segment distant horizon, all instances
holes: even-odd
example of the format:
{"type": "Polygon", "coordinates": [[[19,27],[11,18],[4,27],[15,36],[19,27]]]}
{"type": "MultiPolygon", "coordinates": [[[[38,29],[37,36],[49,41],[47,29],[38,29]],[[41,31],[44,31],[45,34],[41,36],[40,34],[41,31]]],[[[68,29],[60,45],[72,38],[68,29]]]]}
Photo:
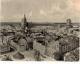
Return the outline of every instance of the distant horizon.
{"type": "MultiPolygon", "coordinates": [[[[66,23],[66,21],[64,22],[45,22],[47,21],[41,22],[35,22],[29,21],[29,23],[44,23],[42,24],[47,23],[66,23]]],[[[21,23],[23,21],[3,21],[1,22],[0,20],[0,23],[21,23]]],[[[70,22],[73,23],[80,23],[80,22],[70,22]]],[[[28,21],[27,20],[27,22],[28,22],[28,21]]]]}
{"type": "MultiPolygon", "coordinates": [[[[61,20],[63,19],[57,20],[54,19],[53,21],[51,20],[43,20],[37,19],[35,20],[27,19],[28,22],[37,23],[66,23],[66,21],[67,19],[71,19],[72,23],[80,23],[80,19],[75,19],[74,21],[74,18],[65,18],[66,19],[61,20]]],[[[24,17],[20,18],[19,20],[7,20],[9,21],[5,20],[0,20],[0,22],[22,22],[22,18],[24,17]]]]}

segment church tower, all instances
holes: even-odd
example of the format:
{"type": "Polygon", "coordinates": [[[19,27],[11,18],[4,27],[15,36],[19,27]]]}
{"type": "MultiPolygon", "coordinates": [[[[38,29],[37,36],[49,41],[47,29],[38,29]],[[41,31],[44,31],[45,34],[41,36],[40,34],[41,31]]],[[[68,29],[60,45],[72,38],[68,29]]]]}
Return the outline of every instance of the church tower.
{"type": "Polygon", "coordinates": [[[25,30],[28,26],[27,19],[26,20],[26,15],[24,13],[24,16],[22,20],[21,27],[24,32],[25,30]]]}
{"type": "Polygon", "coordinates": [[[66,24],[66,28],[72,28],[73,27],[71,21],[71,19],[67,19],[66,22],[67,20],[66,24]]]}

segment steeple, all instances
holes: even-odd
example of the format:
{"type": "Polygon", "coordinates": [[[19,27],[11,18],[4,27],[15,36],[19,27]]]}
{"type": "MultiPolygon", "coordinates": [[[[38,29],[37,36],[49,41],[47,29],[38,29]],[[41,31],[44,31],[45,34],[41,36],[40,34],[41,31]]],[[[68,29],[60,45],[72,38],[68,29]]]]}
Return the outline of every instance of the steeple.
{"type": "Polygon", "coordinates": [[[23,19],[22,17],[21,25],[23,32],[25,29],[27,21],[25,13],[23,19]]]}
{"type": "Polygon", "coordinates": [[[26,22],[27,21],[25,13],[24,16],[23,21],[26,22]]]}

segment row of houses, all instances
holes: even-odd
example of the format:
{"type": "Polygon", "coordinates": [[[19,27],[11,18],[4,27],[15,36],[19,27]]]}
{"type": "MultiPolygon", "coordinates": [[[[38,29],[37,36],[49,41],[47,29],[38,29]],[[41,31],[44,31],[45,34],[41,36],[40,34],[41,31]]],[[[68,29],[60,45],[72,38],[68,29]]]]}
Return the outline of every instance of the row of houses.
{"type": "Polygon", "coordinates": [[[55,41],[56,40],[53,40],[49,42],[46,40],[43,41],[43,43],[46,43],[44,45],[40,43],[38,42],[40,41],[35,41],[33,44],[33,49],[34,49],[38,50],[41,54],[45,55],[46,52],[46,56],[47,55],[51,57],[54,57],[54,53],[57,52],[64,57],[64,53],[65,54],[73,50],[74,50],[79,47],[79,38],[75,36],[71,35],[73,36],[69,35],[71,36],[65,36],[65,37],[55,41]]]}

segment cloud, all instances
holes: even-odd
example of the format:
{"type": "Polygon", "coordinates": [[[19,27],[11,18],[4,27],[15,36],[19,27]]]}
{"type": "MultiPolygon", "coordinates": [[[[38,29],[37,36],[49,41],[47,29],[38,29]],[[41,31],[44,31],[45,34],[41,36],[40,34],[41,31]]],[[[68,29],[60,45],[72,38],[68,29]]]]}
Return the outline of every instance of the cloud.
{"type": "Polygon", "coordinates": [[[2,19],[0,20],[7,20],[5,21],[12,20],[14,21],[19,20],[23,17],[24,13],[29,16],[30,16],[32,20],[37,20],[35,19],[42,20],[55,21],[59,20],[57,21],[62,20],[63,20],[68,17],[76,19],[76,18],[79,19],[80,19],[79,16],[80,18],[80,0],[2,0],[2,4],[0,5],[2,5],[2,9],[1,13],[2,13],[1,17],[2,19]]]}
{"type": "Polygon", "coordinates": [[[45,11],[41,9],[40,12],[41,15],[43,16],[47,16],[47,15],[46,11],[45,11]]]}

